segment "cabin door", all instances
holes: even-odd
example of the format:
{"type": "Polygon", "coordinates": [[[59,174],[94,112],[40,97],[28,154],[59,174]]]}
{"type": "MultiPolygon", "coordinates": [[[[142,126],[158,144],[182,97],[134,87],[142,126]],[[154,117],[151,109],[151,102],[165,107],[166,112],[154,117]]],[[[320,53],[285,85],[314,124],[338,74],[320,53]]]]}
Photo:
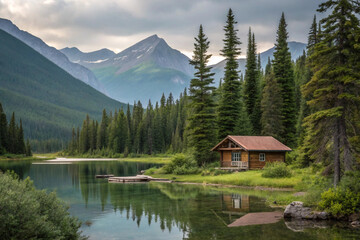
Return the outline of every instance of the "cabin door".
{"type": "Polygon", "coordinates": [[[241,151],[237,151],[235,152],[236,151],[232,152],[231,162],[231,166],[239,166],[241,163],[241,151]]]}

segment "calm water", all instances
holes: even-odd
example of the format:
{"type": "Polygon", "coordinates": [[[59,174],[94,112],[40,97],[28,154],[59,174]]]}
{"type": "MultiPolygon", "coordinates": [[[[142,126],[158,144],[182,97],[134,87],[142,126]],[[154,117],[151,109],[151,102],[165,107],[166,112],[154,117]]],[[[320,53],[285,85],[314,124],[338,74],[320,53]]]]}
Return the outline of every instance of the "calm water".
{"type": "Polygon", "coordinates": [[[161,183],[125,184],[108,184],[106,180],[93,178],[97,174],[114,174],[118,176],[134,175],[141,170],[154,166],[150,164],[108,161],[110,162],[83,162],[68,164],[32,164],[31,162],[9,161],[10,162],[0,162],[0,170],[12,169],[23,178],[30,176],[37,188],[55,190],[58,196],[70,205],[70,213],[78,217],[84,223],[82,227],[83,233],[93,239],[250,239],[299,239],[303,240],[320,239],[360,239],[360,231],[331,224],[314,229],[306,229],[302,231],[294,231],[302,228],[292,223],[285,223],[283,219],[279,223],[272,224],[230,228],[226,226],[248,212],[275,211],[265,204],[265,200],[254,196],[248,190],[246,194],[237,193],[229,194],[208,187],[189,185],[161,183]]]}

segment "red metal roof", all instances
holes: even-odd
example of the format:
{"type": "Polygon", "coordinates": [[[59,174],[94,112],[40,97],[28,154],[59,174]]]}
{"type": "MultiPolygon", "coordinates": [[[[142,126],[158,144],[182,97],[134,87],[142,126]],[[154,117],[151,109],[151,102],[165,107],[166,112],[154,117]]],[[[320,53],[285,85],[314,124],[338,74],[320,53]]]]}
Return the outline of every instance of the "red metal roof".
{"type": "Polygon", "coordinates": [[[217,147],[223,142],[227,139],[229,139],[235,143],[239,145],[248,151],[292,151],[292,149],[288,147],[273,137],[271,136],[233,136],[229,135],[212,149],[212,151],[216,150],[217,147]]]}

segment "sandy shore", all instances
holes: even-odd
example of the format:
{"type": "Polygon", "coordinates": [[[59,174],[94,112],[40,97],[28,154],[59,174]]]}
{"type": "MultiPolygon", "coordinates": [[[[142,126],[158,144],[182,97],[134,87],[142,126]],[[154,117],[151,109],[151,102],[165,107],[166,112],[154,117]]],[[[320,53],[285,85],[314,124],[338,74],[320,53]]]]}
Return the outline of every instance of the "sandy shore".
{"type": "Polygon", "coordinates": [[[55,158],[57,159],[47,160],[45,161],[48,162],[71,162],[88,161],[114,161],[119,159],[117,158],[55,158]]]}

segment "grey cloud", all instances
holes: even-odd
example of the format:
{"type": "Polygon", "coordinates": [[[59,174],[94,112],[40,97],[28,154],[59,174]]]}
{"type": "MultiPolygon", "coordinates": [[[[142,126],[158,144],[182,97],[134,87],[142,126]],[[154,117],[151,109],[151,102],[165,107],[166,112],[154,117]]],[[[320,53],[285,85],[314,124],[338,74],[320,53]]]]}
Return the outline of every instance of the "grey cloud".
{"type": "Polygon", "coordinates": [[[11,20],[20,27],[40,37],[45,41],[52,43],[55,47],[74,46],[87,50],[94,50],[104,47],[112,49],[124,49],[132,43],[141,40],[136,38],[156,33],[167,40],[171,46],[180,50],[191,52],[193,47],[193,38],[197,33],[200,24],[204,25],[205,32],[211,42],[211,52],[216,55],[222,47],[223,29],[228,8],[232,8],[238,23],[239,35],[243,43],[242,52],[246,51],[247,32],[250,25],[255,33],[260,50],[266,50],[261,48],[275,41],[276,31],[281,12],[285,12],[287,21],[290,40],[306,41],[309,27],[316,10],[319,1],[307,0],[227,0],[223,1],[209,0],[184,0],[180,1],[172,0],[131,0],[121,1],[109,0],[105,1],[57,0],[50,4],[43,4],[44,1],[30,0],[31,4],[21,6],[22,0],[9,0],[0,2],[0,15],[11,20]],[[8,1],[18,4],[22,12],[14,12],[9,9],[8,1]]]}

